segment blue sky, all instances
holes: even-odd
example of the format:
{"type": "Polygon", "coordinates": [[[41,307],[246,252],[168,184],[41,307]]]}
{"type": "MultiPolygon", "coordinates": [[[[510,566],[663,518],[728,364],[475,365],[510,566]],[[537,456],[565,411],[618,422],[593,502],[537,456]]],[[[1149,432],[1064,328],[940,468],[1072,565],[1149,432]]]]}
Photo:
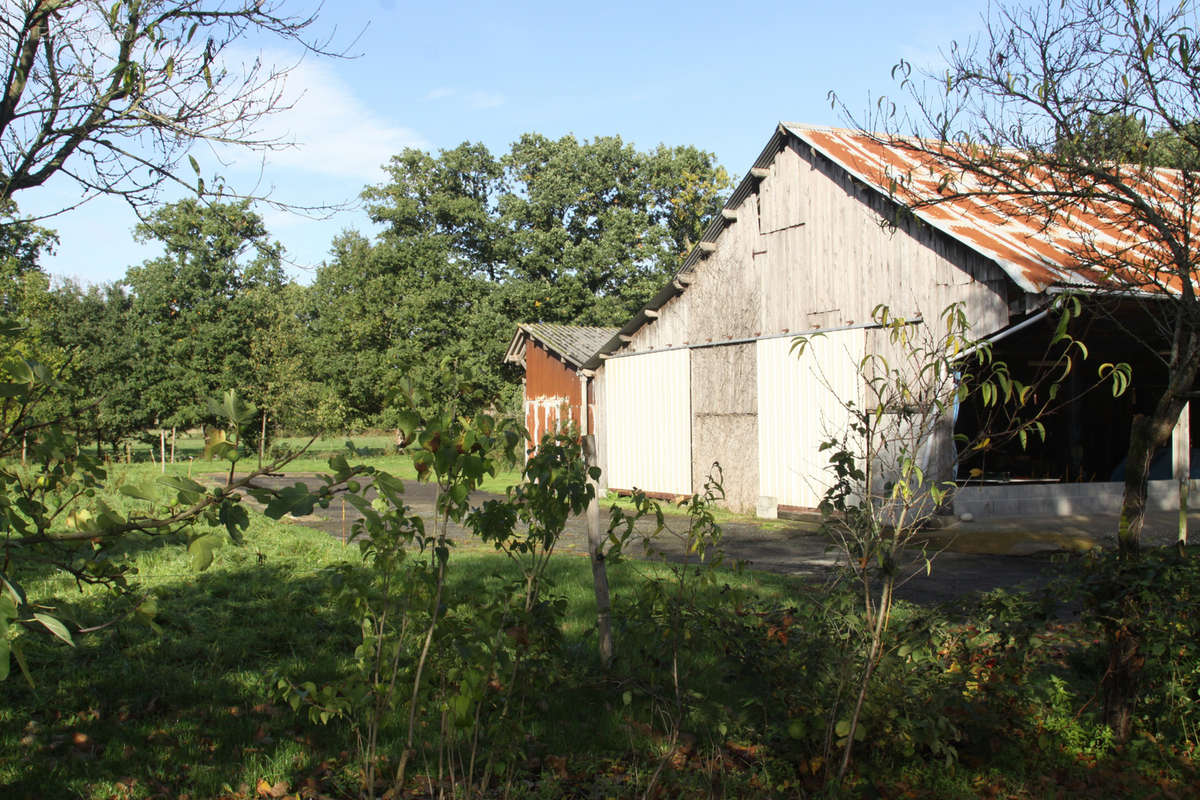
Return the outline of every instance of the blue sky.
{"type": "MultiPolygon", "coordinates": [[[[744,174],[780,120],[820,124],[845,124],[826,98],[835,89],[853,109],[866,108],[872,97],[895,90],[888,74],[898,59],[936,67],[939,49],[980,29],[985,0],[897,4],[877,2],[740,4],[727,2],[487,3],[416,4],[397,0],[330,0],[323,9],[314,32],[329,33],[359,57],[345,60],[305,58],[270,41],[245,42],[246,52],[296,66],[286,86],[295,108],[273,119],[264,133],[296,140],[296,148],[269,155],[265,166],[252,156],[225,165],[206,147],[194,151],[206,175],[219,171],[237,188],[271,189],[274,199],[295,205],[353,202],[364,186],[382,181],[381,164],[408,145],[436,151],[470,139],[501,153],[522,133],[534,131],[553,137],[618,135],[640,148],[688,143],[713,152],[734,175],[744,174]]],[[[154,248],[131,241],[135,216],[118,201],[100,200],[43,223],[58,230],[63,243],[43,264],[52,274],[92,283],[120,279],[128,267],[156,254],[154,248]]],[[[291,275],[306,283],[327,256],[331,239],[344,229],[372,230],[363,212],[351,208],[322,221],[263,208],[269,230],[288,250],[291,275]]],[[[23,211],[34,213],[71,202],[74,190],[61,182],[16,196],[23,211]]],[[[288,0],[288,7],[304,14],[313,4],[288,0]]]]}

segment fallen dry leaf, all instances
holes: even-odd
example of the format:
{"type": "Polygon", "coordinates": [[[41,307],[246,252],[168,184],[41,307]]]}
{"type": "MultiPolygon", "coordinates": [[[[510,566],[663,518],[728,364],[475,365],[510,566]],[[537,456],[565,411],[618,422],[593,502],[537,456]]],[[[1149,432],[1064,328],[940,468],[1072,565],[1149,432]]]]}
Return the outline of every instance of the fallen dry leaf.
{"type": "Polygon", "coordinates": [[[276,799],[285,797],[289,790],[289,784],[282,780],[272,785],[264,779],[259,779],[256,785],[256,791],[258,796],[276,799]]]}

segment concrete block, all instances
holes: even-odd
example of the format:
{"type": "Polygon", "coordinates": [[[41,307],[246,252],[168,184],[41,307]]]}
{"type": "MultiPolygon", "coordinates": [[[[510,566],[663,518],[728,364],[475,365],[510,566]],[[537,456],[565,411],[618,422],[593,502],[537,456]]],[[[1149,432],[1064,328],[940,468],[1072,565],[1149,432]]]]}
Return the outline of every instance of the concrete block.
{"type": "Polygon", "coordinates": [[[756,505],[756,516],[760,518],[769,519],[778,519],[778,501],[776,497],[768,496],[759,496],[756,505]]]}

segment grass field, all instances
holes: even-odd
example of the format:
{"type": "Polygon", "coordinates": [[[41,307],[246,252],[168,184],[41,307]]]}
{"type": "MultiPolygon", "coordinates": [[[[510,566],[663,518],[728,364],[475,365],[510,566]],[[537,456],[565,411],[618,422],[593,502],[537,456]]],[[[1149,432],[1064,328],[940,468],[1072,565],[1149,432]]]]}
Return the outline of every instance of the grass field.
{"type": "MultiPolygon", "coordinates": [[[[328,459],[337,455],[345,456],[351,464],[366,463],[407,480],[414,480],[417,476],[409,457],[395,452],[395,440],[391,434],[350,434],[342,436],[332,436],[311,440],[305,437],[281,437],[272,444],[280,450],[304,451],[304,455],[286,464],[285,473],[325,473],[329,471],[328,459]]],[[[158,473],[185,475],[212,475],[228,468],[227,463],[204,458],[204,441],[198,436],[181,436],[177,438],[175,463],[169,462],[164,466],[152,460],[150,448],[143,443],[134,449],[134,464],[116,462],[110,465],[109,471],[113,477],[146,478],[158,473]]],[[[482,481],[480,491],[501,494],[521,480],[521,465],[513,465],[482,481]]],[[[626,496],[609,493],[603,500],[605,509],[613,504],[632,510],[632,501],[626,496]]],[[[257,453],[249,453],[238,464],[238,473],[244,473],[258,467],[257,453]]],[[[745,516],[717,508],[713,515],[721,522],[745,520],[745,516]]],[[[786,526],[784,522],[756,519],[757,523],[768,529],[786,526]]],[[[682,514],[672,503],[665,502],[661,505],[666,514],[682,514]]]]}
{"type": "MultiPolygon", "coordinates": [[[[356,797],[355,731],[344,721],[321,725],[291,708],[275,687],[280,677],[322,685],[348,674],[360,637],[358,618],[334,589],[338,569],[363,570],[359,550],[313,530],[253,515],[244,546],[222,545],[208,571],[193,573],[182,542],[132,535],[122,541],[121,552],[137,569],[133,596],[83,587],[29,561],[13,571],[33,598],[81,633],[72,649],[37,631],[22,635],[35,685],[30,688],[16,671],[0,687],[0,796],[7,798],[169,798],[356,797]],[[130,611],[148,598],[156,608],[153,626],[135,619],[130,611]]],[[[662,600],[674,576],[665,566],[625,561],[609,567],[616,613],[617,664],[606,673],[596,659],[591,566],[586,559],[562,554],[551,561],[550,575],[566,606],[553,625],[559,640],[531,671],[540,686],[509,770],[509,797],[641,797],[658,764],[666,764],[656,796],[807,797],[824,793],[818,741],[833,709],[827,705],[854,667],[843,651],[854,635],[853,617],[844,615],[854,595],[776,575],[719,571],[692,596],[662,600]],[[666,743],[670,674],[680,669],[688,709],[676,749],[666,743]],[[678,611],[682,649],[673,657],[664,622],[678,611]]],[[[1037,603],[1003,596],[953,609],[901,608],[895,621],[897,640],[931,642],[930,661],[891,656],[875,687],[857,767],[841,797],[1196,797],[1196,734],[1145,718],[1136,743],[1115,748],[1098,718],[1097,686],[1104,662],[1095,633],[1077,623],[1038,616],[1037,603]]],[[[519,577],[511,562],[484,546],[463,546],[452,554],[447,606],[460,637],[498,587],[519,577]]],[[[1186,646],[1173,688],[1193,692],[1200,668],[1186,646]]],[[[157,465],[114,465],[113,480],[153,476],[157,465]]],[[[372,455],[371,462],[405,474],[396,456],[372,455]]],[[[398,752],[399,726],[385,730],[384,752],[398,752]]],[[[1186,701],[1174,707],[1186,727],[1196,718],[1186,701]]]]}
{"type": "MultiPolygon", "coordinates": [[[[357,546],[345,547],[324,534],[255,516],[244,546],[223,545],[207,572],[193,573],[180,543],[130,536],[124,549],[138,569],[139,598],[118,598],[98,589],[81,592],[62,576],[25,574],[24,585],[74,629],[99,626],[123,616],[143,595],[155,598],[159,631],[130,620],[80,638],[73,649],[44,637],[29,637],[28,663],[37,685],[29,688],[16,673],[5,684],[0,713],[0,784],[6,797],[252,797],[259,781],[297,786],[303,778],[347,761],[355,742],[344,725],[313,726],[282,704],[272,691],[274,675],[293,675],[320,682],[336,677],[357,643],[357,623],[337,609],[329,581],[329,570],[342,563],[361,564],[357,546]]],[[[564,557],[553,563],[552,576],[569,604],[561,629],[587,670],[592,663],[587,636],[596,618],[587,559],[564,557]]],[[[506,559],[482,548],[454,554],[456,595],[471,596],[480,584],[515,575],[506,559]]],[[[629,564],[613,570],[613,593],[631,592],[650,566],[629,564]]],[[[564,751],[582,732],[562,725],[579,717],[562,708],[549,748],[564,751]]],[[[783,597],[791,588],[787,581],[773,576],[758,584],[758,590],[783,597]]],[[[619,751],[624,747],[620,730],[608,730],[603,746],[619,751]]],[[[587,701],[599,700],[593,688],[587,701]]]]}

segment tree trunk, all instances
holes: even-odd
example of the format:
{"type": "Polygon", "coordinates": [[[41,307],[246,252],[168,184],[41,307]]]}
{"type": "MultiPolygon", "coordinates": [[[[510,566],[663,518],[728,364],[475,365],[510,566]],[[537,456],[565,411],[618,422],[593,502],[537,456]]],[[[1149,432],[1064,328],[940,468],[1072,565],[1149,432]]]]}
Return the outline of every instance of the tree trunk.
{"type": "MultiPolygon", "coordinates": [[[[1151,461],[1155,452],[1170,440],[1171,434],[1185,403],[1181,392],[1172,391],[1177,380],[1173,377],[1172,384],[1163,394],[1151,415],[1135,415],[1131,426],[1130,441],[1127,458],[1124,490],[1118,533],[1119,554],[1123,557],[1136,556],[1140,546],[1140,538],[1145,518],[1148,474],[1151,461]]],[[[1189,388],[1196,371],[1194,367],[1189,370],[1189,388]]]]}
{"type": "Polygon", "coordinates": [[[166,454],[165,429],[160,428],[160,472],[165,473],[166,459],[166,454]]]}
{"type": "MultiPolygon", "coordinates": [[[[594,589],[597,608],[597,627],[600,659],[604,668],[608,669],[611,665],[614,654],[614,647],[611,626],[611,607],[605,559],[603,549],[604,537],[600,529],[598,493],[598,483],[589,477],[589,483],[595,493],[588,505],[586,513],[588,532],[589,555],[592,565],[594,589]]],[[[588,468],[595,466],[596,458],[595,436],[586,434],[583,438],[583,449],[585,461],[588,468]]]]}
{"type": "Polygon", "coordinates": [[[1130,442],[1127,453],[1125,479],[1118,534],[1118,550],[1123,557],[1136,556],[1140,547],[1140,537],[1144,522],[1149,464],[1154,449],[1151,420],[1144,415],[1137,414],[1131,423],[1130,442]]]}
{"type": "Polygon", "coordinates": [[[171,432],[170,463],[174,464],[176,461],[176,426],[173,426],[171,432]]]}
{"type": "MultiPolygon", "coordinates": [[[[1115,742],[1124,743],[1128,741],[1132,731],[1133,714],[1141,670],[1144,660],[1140,650],[1140,638],[1127,624],[1112,627],[1108,634],[1108,644],[1109,656],[1107,669],[1103,681],[1105,722],[1113,732],[1115,742]]],[[[1126,608],[1126,613],[1136,613],[1135,609],[1126,608]]],[[[1125,605],[1131,603],[1127,598],[1125,605]]]]}

